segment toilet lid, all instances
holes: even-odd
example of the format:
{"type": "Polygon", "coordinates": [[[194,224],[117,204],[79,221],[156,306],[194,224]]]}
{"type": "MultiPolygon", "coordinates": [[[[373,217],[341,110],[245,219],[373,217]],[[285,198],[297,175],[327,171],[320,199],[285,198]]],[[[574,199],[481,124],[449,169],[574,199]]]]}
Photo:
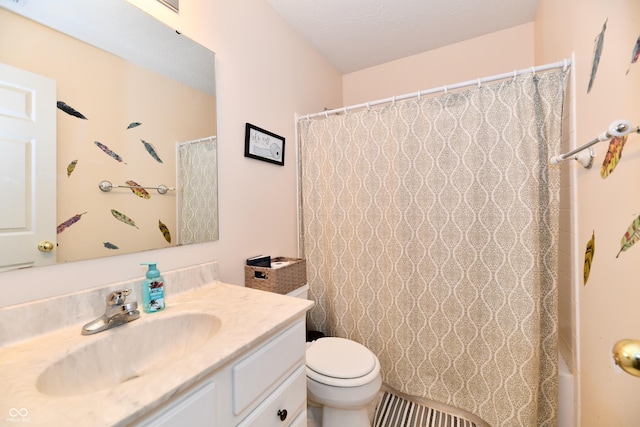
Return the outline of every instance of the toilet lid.
{"type": "Polygon", "coordinates": [[[322,375],[335,378],[348,379],[358,378],[369,374],[374,368],[376,364],[376,359],[374,354],[367,348],[357,342],[341,338],[333,337],[325,337],[317,340],[306,350],[306,364],[308,368],[322,375]]]}

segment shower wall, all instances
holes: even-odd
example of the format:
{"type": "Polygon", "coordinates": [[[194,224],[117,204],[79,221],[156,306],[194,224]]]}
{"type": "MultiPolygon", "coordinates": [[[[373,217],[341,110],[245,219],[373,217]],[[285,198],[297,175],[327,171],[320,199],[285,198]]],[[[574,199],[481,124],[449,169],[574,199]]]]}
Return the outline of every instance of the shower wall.
{"type": "MultiPolygon", "coordinates": [[[[563,358],[569,371],[572,372],[577,364],[577,339],[576,316],[578,307],[574,285],[576,276],[575,255],[576,250],[575,245],[576,239],[574,215],[575,211],[575,169],[570,161],[560,164],[561,173],[559,233],[558,264],[558,317],[559,337],[558,341],[559,351],[563,358]]],[[[575,67],[571,72],[566,95],[563,115],[562,150],[563,154],[570,151],[575,144],[575,134],[574,123],[572,119],[575,115],[575,97],[574,93],[575,75],[575,67]]]]}

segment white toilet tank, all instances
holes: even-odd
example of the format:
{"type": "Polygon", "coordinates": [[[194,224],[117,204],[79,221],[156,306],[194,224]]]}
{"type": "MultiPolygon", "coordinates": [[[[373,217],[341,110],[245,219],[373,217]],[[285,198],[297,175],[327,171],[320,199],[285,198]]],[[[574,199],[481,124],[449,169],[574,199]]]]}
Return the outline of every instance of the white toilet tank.
{"type": "Polygon", "coordinates": [[[309,286],[310,285],[307,284],[295,289],[287,294],[289,296],[295,297],[303,299],[308,299],[308,294],[309,286]]]}

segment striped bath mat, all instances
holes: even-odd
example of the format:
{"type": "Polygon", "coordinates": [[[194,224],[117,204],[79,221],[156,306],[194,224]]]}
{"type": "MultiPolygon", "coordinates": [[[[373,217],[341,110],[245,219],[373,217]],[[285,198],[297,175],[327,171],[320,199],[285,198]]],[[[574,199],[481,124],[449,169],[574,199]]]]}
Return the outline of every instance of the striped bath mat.
{"type": "Polygon", "coordinates": [[[476,427],[475,423],[463,418],[446,413],[412,401],[389,392],[385,391],[375,411],[373,427],[476,427]]]}

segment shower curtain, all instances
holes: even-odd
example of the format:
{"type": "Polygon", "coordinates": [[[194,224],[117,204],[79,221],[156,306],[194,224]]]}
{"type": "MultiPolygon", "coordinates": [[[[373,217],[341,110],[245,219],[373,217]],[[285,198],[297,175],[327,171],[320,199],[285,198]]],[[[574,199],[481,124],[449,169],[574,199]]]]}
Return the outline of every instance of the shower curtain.
{"type": "Polygon", "coordinates": [[[308,265],[309,297],[317,302],[309,315],[309,327],[362,343],[380,358],[384,382],[401,392],[442,402],[474,413],[493,426],[556,426],[557,401],[557,254],[559,169],[548,165],[548,158],[560,150],[562,113],[567,70],[557,70],[538,75],[530,73],[434,98],[417,98],[357,112],[299,121],[301,249],[308,265]]]}
{"type": "Polygon", "coordinates": [[[180,188],[178,195],[178,245],[183,245],[218,240],[219,234],[218,218],[217,187],[217,139],[215,135],[197,140],[177,144],[177,163],[180,188]]]}

